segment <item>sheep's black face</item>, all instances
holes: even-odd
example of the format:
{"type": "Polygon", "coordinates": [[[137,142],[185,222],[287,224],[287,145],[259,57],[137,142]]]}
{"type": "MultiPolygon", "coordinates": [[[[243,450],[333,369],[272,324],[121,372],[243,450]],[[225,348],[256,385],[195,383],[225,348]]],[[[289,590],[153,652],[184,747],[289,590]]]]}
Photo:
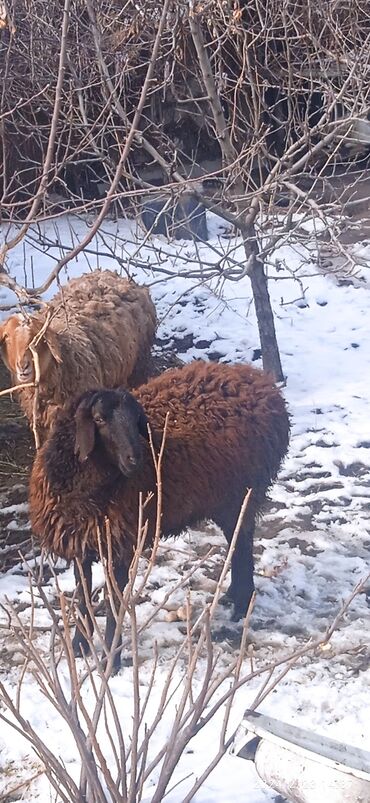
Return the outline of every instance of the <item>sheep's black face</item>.
{"type": "Polygon", "coordinates": [[[140,434],[147,438],[147,421],[142,407],[131,394],[126,391],[97,391],[87,402],[81,401],[76,413],[76,451],[83,462],[94,448],[103,449],[111,462],[117,466],[124,475],[128,477],[135,473],[140,467],[141,461],[141,449],[140,434]]]}

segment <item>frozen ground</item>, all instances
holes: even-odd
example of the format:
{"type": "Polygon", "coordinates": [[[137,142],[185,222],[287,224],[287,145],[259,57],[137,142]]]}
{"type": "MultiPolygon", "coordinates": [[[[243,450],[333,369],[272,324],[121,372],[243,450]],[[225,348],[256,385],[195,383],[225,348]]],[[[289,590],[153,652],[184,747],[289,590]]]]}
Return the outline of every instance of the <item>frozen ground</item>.
{"type": "MultiPolygon", "coordinates": [[[[292,414],[292,434],[290,450],[255,539],[257,597],[249,635],[256,665],[260,667],[322,634],[354,587],[369,572],[370,464],[370,410],[369,391],[370,359],[369,290],[364,265],[370,258],[370,245],[364,242],[357,249],[362,262],[359,277],[354,283],[341,282],[317,272],[314,245],[306,249],[298,245],[280,245],[269,269],[278,340],[287,381],[284,391],[292,414]]],[[[159,315],[158,350],[175,350],[184,361],[199,357],[228,361],[245,361],[257,356],[258,338],[248,278],[236,282],[218,280],[213,269],[221,250],[228,253],[228,264],[234,267],[244,259],[238,241],[222,237],[214,218],[210,243],[195,249],[191,243],[170,245],[160,238],[143,245],[131,224],[106,222],[100,248],[106,255],[97,257],[95,245],[67,269],[69,276],[100,266],[115,268],[124,265],[135,278],[149,282],[159,315]],[[189,277],[200,258],[208,283],[189,277]]],[[[369,595],[361,593],[351,605],[327,649],[301,659],[265,701],[260,709],[284,720],[370,750],[369,716],[370,650],[368,634],[370,623],[369,595]]],[[[210,544],[220,546],[220,555],[195,572],[191,593],[195,612],[210,599],[222,561],[224,538],[211,524],[200,531],[190,531],[175,542],[163,545],[138,616],[143,618],[210,544]]],[[[251,764],[228,754],[196,794],[196,803],[271,802],[276,796],[259,781],[251,764]]],[[[29,282],[42,283],[62,248],[85,234],[85,222],[70,219],[70,225],[49,226],[10,254],[11,273],[22,281],[26,271],[29,282]],[[42,234],[44,247],[37,241],[42,234]]],[[[45,701],[30,675],[25,676],[22,694],[23,713],[77,779],[78,773],[76,750],[65,725],[45,701]]],[[[143,635],[139,648],[143,689],[147,688],[152,666],[154,641],[158,644],[160,661],[147,717],[153,716],[169,663],[182,636],[183,623],[167,621],[163,610],[143,635]]],[[[181,761],[170,785],[178,784],[166,798],[171,803],[181,803],[197,777],[217,751],[220,715],[194,739],[181,761]]],[[[0,796],[39,771],[39,764],[24,740],[4,724],[0,731],[0,796]]],[[[28,531],[23,479],[19,488],[7,487],[3,490],[0,524],[5,535],[28,531]]],[[[0,678],[14,694],[22,663],[4,611],[0,612],[0,678]]],[[[30,618],[30,591],[27,577],[18,565],[0,577],[0,602],[11,599],[26,624],[30,618]]],[[[130,728],[132,697],[132,669],[126,666],[111,683],[121,720],[130,728]]],[[[217,633],[223,669],[237,650],[240,631],[230,624],[226,610],[217,614],[217,633]]],[[[232,709],[230,730],[238,723],[245,708],[253,701],[261,681],[255,680],[238,692],[232,709]]],[[[20,799],[32,802],[54,799],[42,774],[19,791],[20,799]]],[[[38,649],[48,656],[48,617],[38,600],[35,633],[38,649]]],[[[155,752],[170,734],[176,694],[153,737],[151,748],[155,752]]],[[[66,592],[74,587],[70,568],[59,575],[60,584],[66,592]]],[[[154,774],[142,800],[150,802],[156,779],[154,774]]],[[[10,294],[0,289],[0,304],[9,303],[10,294]]],[[[54,579],[44,587],[52,599],[54,579]]],[[[199,683],[204,669],[201,663],[197,671],[199,683]]]]}

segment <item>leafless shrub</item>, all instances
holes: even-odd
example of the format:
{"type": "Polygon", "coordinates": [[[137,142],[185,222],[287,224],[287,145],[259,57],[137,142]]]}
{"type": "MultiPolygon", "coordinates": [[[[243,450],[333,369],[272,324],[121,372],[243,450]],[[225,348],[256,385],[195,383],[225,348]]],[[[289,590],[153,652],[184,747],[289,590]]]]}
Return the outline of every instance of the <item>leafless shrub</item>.
{"type": "MultiPolygon", "coordinates": [[[[242,508],[231,546],[212,601],[199,613],[194,613],[187,587],[194,573],[208,558],[209,554],[191,568],[139,624],[138,613],[141,595],[155,563],[156,544],[150,555],[144,577],[138,575],[144,537],[142,537],[130,571],[130,579],[116,610],[116,630],[111,650],[107,655],[94,607],[86,600],[95,623],[96,640],[85,630],[93,658],[77,664],[73,654],[70,626],[78,615],[73,599],[68,601],[55,576],[57,592],[57,609],[51,602],[35,572],[30,585],[32,604],[29,625],[25,623],[12,605],[8,606],[9,623],[24,661],[15,690],[11,693],[5,682],[0,682],[1,720],[15,730],[31,744],[58,799],[66,802],[86,800],[96,803],[106,801],[107,797],[116,803],[124,801],[138,802],[148,795],[148,782],[155,777],[155,784],[150,786],[152,803],[160,803],[168,789],[176,767],[189,742],[222,710],[223,716],[217,749],[202,773],[182,799],[188,803],[231,745],[234,733],[230,731],[230,714],[237,690],[261,677],[261,686],[252,707],[258,706],[301,657],[325,647],[354,597],[363,591],[367,578],[358,584],[324,634],[270,663],[259,666],[247,646],[250,610],[244,622],[239,648],[226,665],[220,660],[222,649],[212,642],[212,629],[216,610],[244,511],[248,501],[248,494],[242,508]],[[185,602],[182,611],[177,613],[184,623],[184,636],[166,670],[159,696],[155,689],[160,668],[158,649],[154,644],[149,683],[142,683],[143,667],[140,658],[140,640],[160,613],[167,609],[171,593],[184,592],[185,602]],[[54,755],[43,736],[22,711],[23,684],[30,675],[37,688],[65,724],[69,738],[75,745],[79,755],[80,781],[72,777],[61,756],[54,755]],[[120,715],[118,700],[110,683],[114,653],[125,616],[126,623],[123,645],[130,651],[132,664],[132,723],[128,731],[120,715]],[[50,642],[47,656],[39,649],[35,637],[36,591],[50,619],[50,642]],[[159,724],[176,697],[176,709],[169,736],[161,743],[157,735],[159,724]]],[[[108,560],[105,565],[105,577],[109,600],[113,610],[117,599],[115,583],[108,560]]],[[[140,520],[145,536],[145,500],[140,520]]],[[[158,506],[158,522],[162,512],[158,506]]]]}

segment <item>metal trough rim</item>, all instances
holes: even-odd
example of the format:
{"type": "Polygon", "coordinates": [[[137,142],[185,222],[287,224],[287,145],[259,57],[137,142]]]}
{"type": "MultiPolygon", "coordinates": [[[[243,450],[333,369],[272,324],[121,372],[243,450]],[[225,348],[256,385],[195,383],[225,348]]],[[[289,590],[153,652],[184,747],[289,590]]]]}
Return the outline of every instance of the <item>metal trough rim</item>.
{"type": "Polygon", "coordinates": [[[256,711],[246,710],[241,725],[259,737],[319,763],[323,763],[339,771],[370,782],[370,752],[316,733],[284,722],[256,711]]]}

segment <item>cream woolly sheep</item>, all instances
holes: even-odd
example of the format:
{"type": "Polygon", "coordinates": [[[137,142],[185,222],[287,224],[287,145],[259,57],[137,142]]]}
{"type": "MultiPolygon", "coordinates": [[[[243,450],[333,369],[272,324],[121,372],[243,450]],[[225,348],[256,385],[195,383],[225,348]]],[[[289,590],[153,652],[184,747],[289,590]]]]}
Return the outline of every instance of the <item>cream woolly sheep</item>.
{"type": "MultiPolygon", "coordinates": [[[[43,310],[31,316],[13,315],[0,326],[0,348],[2,357],[11,374],[14,385],[32,382],[34,378],[34,366],[29,345],[44,325],[48,313],[51,321],[37,347],[40,366],[39,403],[39,417],[38,422],[41,440],[45,438],[57,410],[72,396],[95,387],[135,386],[146,380],[148,373],[148,363],[156,326],[155,308],[146,287],[140,286],[109,271],[95,271],[71,281],[56,294],[43,310]]],[[[28,419],[32,421],[33,411],[34,387],[25,387],[18,391],[19,401],[28,419]]]]}

